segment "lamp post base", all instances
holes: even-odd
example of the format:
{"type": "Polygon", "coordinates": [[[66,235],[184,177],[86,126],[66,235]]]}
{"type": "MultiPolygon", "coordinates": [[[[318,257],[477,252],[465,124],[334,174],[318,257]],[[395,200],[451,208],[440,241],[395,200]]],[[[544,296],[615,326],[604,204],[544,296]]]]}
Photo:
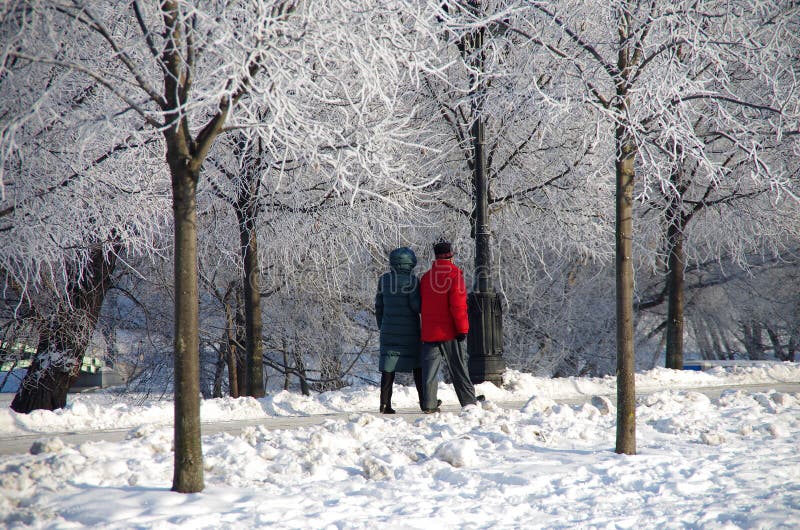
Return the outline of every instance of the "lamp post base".
{"type": "Polygon", "coordinates": [[[497,386],[502,386],[502,375],[505,370],[506,366],[502,356],[503,345],[502,332],[502,307],[499,294],[492,292],[473,292],[468,294],[468,310],[470,329],[467,346],[469,359],[468,364],[471,381],[475,384],[489,381],[497,386]]]}

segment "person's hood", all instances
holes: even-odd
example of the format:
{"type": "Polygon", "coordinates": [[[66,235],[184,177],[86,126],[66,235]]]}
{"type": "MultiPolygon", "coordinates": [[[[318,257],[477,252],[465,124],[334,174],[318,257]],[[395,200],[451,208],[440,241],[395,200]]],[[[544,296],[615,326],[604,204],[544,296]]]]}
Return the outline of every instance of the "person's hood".
{"type": "Polygon", "coordinates": [[[410,248],[402,247],[392,251],[389,256],[389,262],[390,266],[394,271],[404,273],[409,273],[413,270],[417,263],[417,259],[415,253],[410,248]]]}

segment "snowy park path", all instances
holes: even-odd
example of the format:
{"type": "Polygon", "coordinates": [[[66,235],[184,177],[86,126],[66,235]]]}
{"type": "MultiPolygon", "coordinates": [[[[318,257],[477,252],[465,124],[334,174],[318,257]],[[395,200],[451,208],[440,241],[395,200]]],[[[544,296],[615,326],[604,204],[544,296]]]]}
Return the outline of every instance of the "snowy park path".
{"type": "MultiPolygon", "coordinates": [[[[294,429],[318,425],[330,420],[344,420],[355,414],[367,414],[380,415],[376,410],[361,410],[357,411],[288,416],[272,416],[248,420],[214,421],[203,422],[201,426],[203,436],[224,432],[234,435],[238,435],[248,428],[261,426],[270,430],[279,430],[294,429]]],[[[116,428],[114,429],[101,429],[43,432],[27,434],[0,432],[0,456],[27,453],[33,443],[38,440],[56,437],[69,444],[78,444],[91,441],[102,441],[117,442],[126,440],[133,428],[116,428]]],[[[755,392],[771,390],[790,393],[800,393],[800,382],[798,383],[781,383],[747,384],[695,387],[687,387],[682,389],[699,392],[711,398],[717,398],[724,390],[737,389],[746,392],[755,392]]],[[[396,417],[412,423],[424,416],[417,408],[397,408],[396,417]]],[[[495,405],[505,409],[518,410],[524,406],[527,401],[521,400],[494,401],[495,405]]],[[[590,401],[593,395],[558,399],[554,401],[564,404],[579,404],[590,401]]],[[[442,413],[459,413],[460,407],[456,404],[442,404],[442,413]]],[[[648,388],[637,392],[637,399],[659,390],[648,388]]],[[[11,395],[5,394],[0,402],[0,406],[7,407],[11,395]]],[[[616,398],[616,394],[600,394],[614,402],[616,398]]],[[[156,426],[170,426],[172,423],[161,423],[156,426]]]]}
{"type": "Polygon", "coordinates": [[[15,414],[0,395],[0,502],[0,528],[54,528],[127,530],[131,528],[239,528],[440,529],[572,530],[613,528],[735,530],[800,528],[800,364],[771,364],[760,367],[721,367],[702,372],[659,369],[637,373],[637,454],[621,456],[614,451],[616,378],[545,378],[508,370],[502,389],[485,382],[475,387],[488,401],[460,412],[452,385],[440,384],[443,413],[423,416],[416,409],[416,389],[399,384],[393,397],[397,415],[377,415],[378,386],[361,384],[307,396],[279,390],[262,398],[219,398],[202,400],[204,491],[190,496],[171,492],[174,464],[171,399],[106,392],[71,395],[64,410],[15,414]]]}

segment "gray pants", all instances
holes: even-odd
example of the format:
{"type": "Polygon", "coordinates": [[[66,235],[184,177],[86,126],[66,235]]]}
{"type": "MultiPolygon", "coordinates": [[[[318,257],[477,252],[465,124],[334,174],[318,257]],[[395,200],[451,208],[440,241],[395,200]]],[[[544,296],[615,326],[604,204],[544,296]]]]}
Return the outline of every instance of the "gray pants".
{"type": "Polygon", "coordinates": [[[422,365],[423,393],[422,408],[430,410],[437,408],[438,374],[442,359],[445,361],[457,396],[462,407],[477,402],[473,385],[469,377],[466,353],[461,342],[453,340],[445,342],[431,343],[423,342],[421,351],[422,365]]]}

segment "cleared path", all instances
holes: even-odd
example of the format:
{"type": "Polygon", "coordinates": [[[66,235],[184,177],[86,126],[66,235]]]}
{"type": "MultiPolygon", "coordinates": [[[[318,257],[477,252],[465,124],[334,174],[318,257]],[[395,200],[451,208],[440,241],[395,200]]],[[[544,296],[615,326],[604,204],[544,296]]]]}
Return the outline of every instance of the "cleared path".
{"type": "MultiPolygon", "coordinates": [[[[222,421],[201,424],[202,435],[208,435],[225,432],[235,435],[249,427],[260,426],[273,430],[301,428],[320,424],[328,420],[338,420],[345,419],[353,414],[365,413],[379,415],[373,410],[301,416],[269,417],[251,420],[222,421]]],[[[116,442],[125,440],[132,428],[102,430],[54,432],[6,436],[0,435],[0,455],[27,453],[31,445],[39,439],[58,437],[67,444],[78,444],[90,441],[105,441],[116,442]]],[[[759,392],[773,390],[789,393],[800,393],[800,383],[765,384],[688,388],[682,389],[674,388],[670,390],[689,390],[702,393],[712,398],[716,398],[725,390],[737,389],[746,392],[759,392]]],[[[418,409],[397,409],[396,417],[412,422],[424,416],[418,409]]],[[[527,401],[504,401],[494,403],[506,409],[519,410],[527,401]]],[[[588,395],[583,397],[556,400],[557,402],[567,404],[579,404],[589,401],[593,396],[588,395]]],[[[457,405],[442,405],[442,412],[458,412],[461,408],[457,405]]],[[[637,391],[638,398],[660,390],[637,391]]],[[[615,402],[616,394],[605,396],[615,402]]],[[[9,406],[3,399],[0,406],[9,406]]]]}

